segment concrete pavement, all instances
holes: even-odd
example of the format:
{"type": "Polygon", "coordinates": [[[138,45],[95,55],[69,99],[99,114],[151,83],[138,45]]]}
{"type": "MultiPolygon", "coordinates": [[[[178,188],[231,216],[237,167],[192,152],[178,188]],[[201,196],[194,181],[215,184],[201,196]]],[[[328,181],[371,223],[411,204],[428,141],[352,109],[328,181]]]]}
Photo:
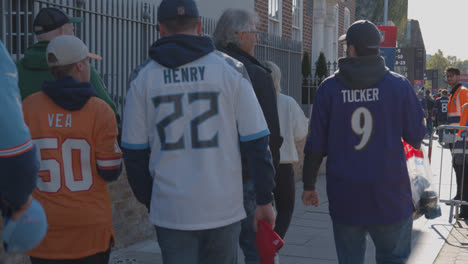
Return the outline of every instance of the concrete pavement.
{"type": "MultiPolygon", "coordinates": [[[[302,203],[300,197],[302,190],[302,182],[297,182],[296,187],[296,199],[295,210],[290,228],[285,238],[285,245],[280,252],[280,264],[303,264],[308,263],[325,264],[338,263],[335,250],[331,221],[328,211],[328,202],[326,194],[326,188],[325,175],[318,177],[317,187],[320,198],[320,207],[305,207],[302,203]]],[[[468,226],[463,222],[457,222],[454,228],[448,221],[449,207],[441,203],[442,216],[433,220],[428,220],[422,217],[414,221],[412,245],[412,253],[408,263],[415,264],[440,263],[468,263],[468,226]]],[[[136,263],[141,264],[162,263],[159,248],[156,241],[150,240],[112,252],[111,259],[111,264],[125,264],[136,263]]],[[[432,164],[433,176],[432,183],[438,190],[440,165],[442,163],[442,183],[440,192],[442,199],[448,199],[450,195],[450,154],[446,149],[441,163],[441,153],[442,147],[436,143],[433,148],[433,158],[432,164]]],[[[369,238],[366,260],[366,264],[375,263],[374,246],[369,238]]],[[[239,249],[239,264],[243,263],[242,254],[239,249]]],[[[351,199],[350,206],[358,206],[353,204],[351,199]]]]}

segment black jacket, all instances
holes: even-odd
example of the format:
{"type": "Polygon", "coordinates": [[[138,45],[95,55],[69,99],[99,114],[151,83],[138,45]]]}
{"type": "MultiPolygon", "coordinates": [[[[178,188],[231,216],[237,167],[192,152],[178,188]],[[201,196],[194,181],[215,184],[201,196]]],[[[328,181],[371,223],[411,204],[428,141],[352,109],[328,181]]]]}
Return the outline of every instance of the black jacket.
{"type": "MultiPolygon", "coordinates": [[[[254,90],[263,112],[270,132],[270,139],[269,144],[275,169],[277,170],[280,162],[280,150],[283,140],[280,133],[280,129],[277,106],[277,99],[273,81],[270,70],[266,68],[259,62],[256,59],[233,44],[230,44],[226,47],[216,47],[221,51],[242,62],[247,70],[250,79],[254,90]]],[[[242,157],[243,177],[245,179],[249,177],[245,156],[242,157]]]]}

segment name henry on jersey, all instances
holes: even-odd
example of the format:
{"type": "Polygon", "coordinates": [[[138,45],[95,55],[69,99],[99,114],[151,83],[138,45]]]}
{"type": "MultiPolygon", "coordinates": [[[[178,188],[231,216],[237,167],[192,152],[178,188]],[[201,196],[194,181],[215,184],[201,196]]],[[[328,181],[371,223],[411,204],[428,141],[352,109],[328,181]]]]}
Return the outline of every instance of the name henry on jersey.
{"type": "Polygon", "coordinates": [[[184,67],[173,69],[164,69],[163,73],[164,77],[164,84],[179,83],[192,82],[199,81],[203,81],[204,79],[205,66],[200,66],[196,67],[184,67]]]}
{"type": "Polygon", "coordinates": [[[343,90],[341,91],[343,95],[343,102],[346,103],[353,103],[368,102],[379,101],[379,89],[377,88],[368,88],[370,89],[349,90],[343,90]]]}

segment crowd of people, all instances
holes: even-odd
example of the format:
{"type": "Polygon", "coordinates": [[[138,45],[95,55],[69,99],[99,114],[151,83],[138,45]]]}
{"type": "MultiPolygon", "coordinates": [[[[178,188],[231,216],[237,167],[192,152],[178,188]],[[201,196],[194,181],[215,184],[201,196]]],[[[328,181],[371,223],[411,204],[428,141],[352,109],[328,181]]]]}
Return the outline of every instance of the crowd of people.
{"type": "MultiPolygon", "coordinates": [[[[237,247],[242,248],[246,264],[280,262],[276,252],[279,248],[263,247],[257,242],[259,222],[266,221],[281,240],[285,237],[293,214],[296,193],[293,164],[299,161],[295,143],[307,137],[304,153],[302,202],[306,205],[319,206],[316,178],[323,158],[327,157],[327,191],[337,254],[340,264],[364,263],[367,234],[375,242],[377,263],[405,263],[411,252],[411,236],[414,208],[402,140],[418,150],[426,133],[431,133],[434,125],[468,123],[468,89],[459,84],[459,69],[448,68],[446,74],[451,91],[441,90],[439,98],[433,99],[430,94],[416,93],[407,79],[389,70],[379,52],[381,37],[378,28],[368,20],[355,21],[339,40],[346,43],[346,57],[340,59],[337,72],[322,83],[316,93],[310,122],[294,99],[281,93],[281,70],[273,61],[259,62],[253,53],[258,39],[256,14],[240,9],[226,9],[219,19],[212,37],[201,36],[201,20],[194,0],[163,0],[158,8],[157,19],[160,38],[149,48],[149,59],[132,72],[122,118],[121,143],[118,139],[120,118],[100,76],[88,60],[100,60],[100,55],[92,54],[81,40],[74,36],[74,23],[82,23],[82,19],[69,17],[60,9],[49,7],[41,9],[35,18],[33,26],[38,42],[29,48],[15,66],[1,42],[1,97],[0,166],[8,173],[0,178],[0,205],[6,222],[2,237],[7,252],[27,252],[32,263],[108,263],[114,240],[111,205],[107,183],[119,179],[124,161],[129,184],[137,200],[148,208],[150,221],[155,227],[164,263],[237,263],[237,247]]],[[[465,134],[461,132],[457,135],[439,134],[442,141],[452,137],[453,159],[460,193],[465,160],[459,156],[465,134]]],[[[462,208],[461,216],[468,217],[468,210],[462,208]]]]}

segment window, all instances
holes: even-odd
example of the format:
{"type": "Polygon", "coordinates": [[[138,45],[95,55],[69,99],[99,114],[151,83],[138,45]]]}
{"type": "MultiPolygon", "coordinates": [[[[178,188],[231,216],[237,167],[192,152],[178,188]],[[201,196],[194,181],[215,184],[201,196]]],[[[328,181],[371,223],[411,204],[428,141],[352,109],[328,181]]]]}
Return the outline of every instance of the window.
{"type": "Polygon", "coordinates": [[[297,41],[301,41],[302,39],[302,0],[292,0],[292,39],[297,41]]]}
{"type": "Polygon", "coordinates": [[[346,7],[345,6],[344,13],[344,31],[346,32],[350,25],[350,10],[346,7]]]}
{"type": "Polygon", "coordinates": [[[281,6],[282,4],[281,0],[269,0],[268,11],[268,33],[274,35],[281,36],[281,6]]]}

